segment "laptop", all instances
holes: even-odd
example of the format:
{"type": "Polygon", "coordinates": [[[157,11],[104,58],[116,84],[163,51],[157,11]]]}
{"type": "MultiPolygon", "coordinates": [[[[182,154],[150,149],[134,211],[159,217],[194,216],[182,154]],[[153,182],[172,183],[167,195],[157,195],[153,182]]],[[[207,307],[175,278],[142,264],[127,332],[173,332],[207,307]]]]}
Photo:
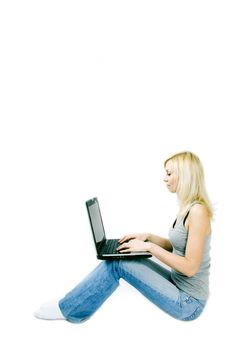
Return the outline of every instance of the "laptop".
{"type": "Polygon", "coordinates": [[[122,253],[116,250],[119,245],[119,239],[106,239],[106,237],[100,209],[98,200],[96,197],[86,201],[86,205],[90,223],[91,228],[93,236],[98,259],[104,260],[117,259],[130,259],[143,258],[147,258],[153,256],[148,252],[124,252],[122,253]]]}

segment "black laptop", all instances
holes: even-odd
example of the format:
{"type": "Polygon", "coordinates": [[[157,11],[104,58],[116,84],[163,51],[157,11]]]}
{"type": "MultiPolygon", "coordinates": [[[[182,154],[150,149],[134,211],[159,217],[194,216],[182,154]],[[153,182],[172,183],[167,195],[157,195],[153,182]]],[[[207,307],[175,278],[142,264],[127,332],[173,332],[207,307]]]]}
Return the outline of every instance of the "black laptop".
{"type": "Polygon", "coordinates": [[[97,253],[97,258],[102,260],[117,259],[129,259],[142,258],[146,257],[147,258],[153,256],[148,252],[130,252],[122,253],[116,250],[119,245],[119,239],[106,239],[106,237],[102,219],[98,199],[94,198],[86,201],[86,205],[90,223],[95,245],[97,253]]]}

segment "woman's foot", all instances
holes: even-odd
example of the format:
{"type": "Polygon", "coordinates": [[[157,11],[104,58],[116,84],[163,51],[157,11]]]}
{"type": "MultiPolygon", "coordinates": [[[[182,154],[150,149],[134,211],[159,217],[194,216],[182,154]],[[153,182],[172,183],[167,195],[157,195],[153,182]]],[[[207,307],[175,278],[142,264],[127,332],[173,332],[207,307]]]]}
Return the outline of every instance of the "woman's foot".
{"type": "Polygon", "coordinates": [[[65,318],[62,313],[59,307],[59,305],[57,301],[52,301],[41,305],[41,306],[34,314],[35,317],[40,319],[51,320],[65,320],[65,318]]]}

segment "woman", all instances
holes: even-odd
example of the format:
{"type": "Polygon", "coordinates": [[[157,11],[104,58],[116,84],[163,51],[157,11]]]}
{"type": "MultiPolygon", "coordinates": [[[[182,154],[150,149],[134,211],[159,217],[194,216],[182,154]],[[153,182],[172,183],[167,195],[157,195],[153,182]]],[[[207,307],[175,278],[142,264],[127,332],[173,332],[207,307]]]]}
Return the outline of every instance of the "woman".
{"type": "Polygon", "coordinates": [[[212,208],[205,188],[202,164],[197,156],[190,152],[181,152],[169,157],[164,163],[166,173],[164,180],[169,191],[177,194],[179,205],[179,211],[176,219],[169,232],[169,239],[148,233],[127,235],[120,239],[119,251],[123,252],[142,251],[148,251],[171,269],[167,269],[150,259],[104,261],[78,285],[62,299],[58,302],[43,305],[35,314],[36,317],[44,319],[65,319],[71,322],[79,323],[89,318],[116,289],[119,285],[119,279],[122,278],[133,286],[158,307],[175,318],[181,320],[194,320],[200,315],[204,308],[208,297],[208,286],[210,262],[210,247],[212,208]]]}

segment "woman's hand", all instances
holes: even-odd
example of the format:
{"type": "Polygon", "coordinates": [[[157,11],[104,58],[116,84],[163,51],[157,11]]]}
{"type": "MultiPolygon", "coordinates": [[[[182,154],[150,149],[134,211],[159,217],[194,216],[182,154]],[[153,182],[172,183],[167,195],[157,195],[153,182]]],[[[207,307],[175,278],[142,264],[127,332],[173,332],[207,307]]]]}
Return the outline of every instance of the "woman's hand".
{"type": "Polygon", "coordinates": [[[149,251],[150,243],[148,242],[144,242],[143,240],[137,239],[130,239],[129,242],[122,243],[117,249],[118,251],[122,253],[125,252],[149,251]]]}
{"type": "Polygon", "coordinates": [[[149,234],[147,233],[142,233],[140,234],[132,234],[123,236],[119,241],[120,245],[121,244],[132,239],[137,239],[141,241],[145,241],[148,240],[149,234]]]}

